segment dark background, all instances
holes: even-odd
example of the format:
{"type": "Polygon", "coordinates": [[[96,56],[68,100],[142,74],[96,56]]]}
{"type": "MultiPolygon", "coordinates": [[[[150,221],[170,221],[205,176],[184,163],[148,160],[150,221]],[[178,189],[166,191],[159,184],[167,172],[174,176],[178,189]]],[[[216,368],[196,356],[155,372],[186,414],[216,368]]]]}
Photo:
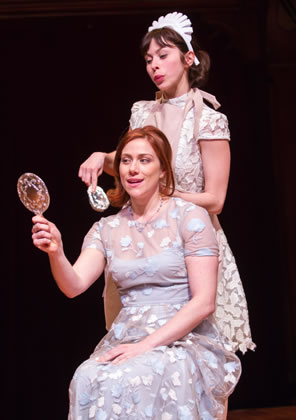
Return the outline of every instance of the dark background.
{"type": "MultiPolygon", "coordinates": [[[[212,58],[212,68],[209,82],[205,90],[214,94],[222,104],[221,111],[228,116],[231,132],[232,167],[227,201],[220,219],[238,264],[248,300],[252,333],[258,348],[242,357],[243,375],[229,402],[229,409],[296,404],[295,329],[295,178],[294,174],[295,140],[293,133],[295,115],[295,18],[293,1],[170,1],[129,1],[0,2],[1,99],[2,179],[4,187],[2,226],[2,258],[1,307],[3,363],[2,390],[4,419],[66,420],[68,406],[67,389],[75,369],[91,352],[105,332],[102,293],[104,282],[102,278],[80,297],[70,300],[59,291],[50,273],[47,255],[34,248],[31,241],[31,214],[21,205],[16,192],[16,181],[23,172],[35,172],[47,183],[52,203],[45,215],[62,230],[65,252],[73,263],[79,253],[83,238],[93,222],[101,216],[89,207],[85,186],[77,177],[79,166],[94,150],[113,151],[120,135],[127,128],[132,103],[141,99],[153,99],[155,89],[145,72],[145,66],[139,51],[139,42],[153,20],[170,11],[178,10],[190,16],[197,37],[212,58]]],[[[105,190],[113,185],[111,178],[104,174],[99,181],[105,190]]],[[[116,209],[109,209],[103,216],[113,213],[116,209]]]]}

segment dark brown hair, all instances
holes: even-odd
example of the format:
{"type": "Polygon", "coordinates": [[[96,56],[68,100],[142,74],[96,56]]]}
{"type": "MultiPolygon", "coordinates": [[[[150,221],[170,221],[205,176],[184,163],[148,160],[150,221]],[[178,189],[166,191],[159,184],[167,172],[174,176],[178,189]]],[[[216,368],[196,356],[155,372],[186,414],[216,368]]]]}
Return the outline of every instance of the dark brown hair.
{"type": "Polygon", "coordinates": [[[160,185],[160,193],[165,196],[170,196],[174,194],[175,184],[174,177],[171,165],[172,151],[170,144],[164,133],[154,126],[147,126],[128,131],[121,139],[116,150],[113,168],[114,169],[115,185],[115,189],[112,189],[106,192],[112,206],[117,207],[121,207],[128,202],[129,196],[122,186],[119,169],[122,151],[127,144],[135,139],[142,138],[146,139],[150,144],[154,150],[160,162],[161,167],[164,172],[164,177],[160,185]]]}
{"type": "MultiPolygon", "coordinates": [[[[160,29],[156,29],[150,32],[147,32],[143,39],[140,47],[142,55],[145,56],[153,38],[160,47],[169,47],[173,45],[179,49],[181,53],[181,59],[184,63],[184,54],[188,53],[188,48],[182,37],[174,30],[168,27],[165,27],[160,29]]],[[[189,70],[188,74],[189,84],[191,88],[197,87],[198,88],[202,87],[207,83],[210,66],[210,58],[207,52],[201,49],[193,35],[191,43],[195,54],[200,62],[198,65],[193,63],[189,70]]]]}

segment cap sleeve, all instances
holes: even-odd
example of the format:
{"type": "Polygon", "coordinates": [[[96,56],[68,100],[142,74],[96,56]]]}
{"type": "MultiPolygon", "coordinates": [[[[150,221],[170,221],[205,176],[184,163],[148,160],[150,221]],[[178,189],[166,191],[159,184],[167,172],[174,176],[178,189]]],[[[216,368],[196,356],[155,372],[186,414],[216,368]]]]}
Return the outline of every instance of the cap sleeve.
{"type": "Polygon", "coordinates": [[[96,249],[103,253],[103,254],[106,258],[106,254],[101,235],[101,231],[103,223],[102,218],[100,221],[93,224],[93,225],[86,235],[83,242],[82,246],[82,250],[89,248],[96,249]]]}
{"type": "Polygon", "coordinates": [[[131,114],[129,122],[131,129],[139,128],[144,126],[144,123],[150,113],[153,102],[154,101],[146,101],[142,100],[134,103],[131,109],[131,114]]]}
{"type": "Polygon", "coordinates": [[[184,256],[218,256],[219,252],[216,234],[207,211],[203,208],[190,203],[183,208],[183,215],[181,223],[181,229],[184,247],[184,256]]]}
{"type": "Polygon", "coordinates": [[[209,140],[212,139],[216,140],[217,139],[223,139],[230,140],[230,134],[228,122],[226,115],[216,111],[205,105],[204,104],[203,110],[200,121],[199,134],[199,140],[205,139],[209,140]]]}

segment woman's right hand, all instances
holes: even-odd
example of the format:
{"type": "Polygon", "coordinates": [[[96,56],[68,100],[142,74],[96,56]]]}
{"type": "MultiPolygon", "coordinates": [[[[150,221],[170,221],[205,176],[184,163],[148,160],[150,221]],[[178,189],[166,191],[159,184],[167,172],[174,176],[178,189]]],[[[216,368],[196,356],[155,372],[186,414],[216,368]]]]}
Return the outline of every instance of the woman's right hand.
{"type": "Polygon", "coordinates": [[[104,169],[104,165],[105,159],[107,154],[103,152],[95,152],[90,155],[88,159],[81,164],[78,175],[84,183],[88,186],[92,185],[93,192],[97,185],[97,179],[102,173],[104,169]]]}
{"type": "Polygon", "coordinates": [[[62,239],[59,231],[54,224],[43,217],[44,216],[37,215],[32,218],[33,224],[32,232],[32,236],[33,244],[39,249],[49,254],[54,254],[63,249],[62,239]]]}

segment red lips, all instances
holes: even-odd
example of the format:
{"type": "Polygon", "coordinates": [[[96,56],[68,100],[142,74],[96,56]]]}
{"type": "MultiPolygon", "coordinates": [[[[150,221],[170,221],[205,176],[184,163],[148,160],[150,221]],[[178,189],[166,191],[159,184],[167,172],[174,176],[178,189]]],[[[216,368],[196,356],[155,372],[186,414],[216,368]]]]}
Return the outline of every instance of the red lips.
{"type": "Polygon", "coordinates": [[[154,78],[154,82],[157,83],[159,83],[163,81],[164,77],[163,75],[156,75],[154,78]]]}
{"type": "Polygon", "coordinates": [[[140,184],[143,180],[141,179],[128,179],[127,182],[131,185],[136,185],[140,184]]]}

